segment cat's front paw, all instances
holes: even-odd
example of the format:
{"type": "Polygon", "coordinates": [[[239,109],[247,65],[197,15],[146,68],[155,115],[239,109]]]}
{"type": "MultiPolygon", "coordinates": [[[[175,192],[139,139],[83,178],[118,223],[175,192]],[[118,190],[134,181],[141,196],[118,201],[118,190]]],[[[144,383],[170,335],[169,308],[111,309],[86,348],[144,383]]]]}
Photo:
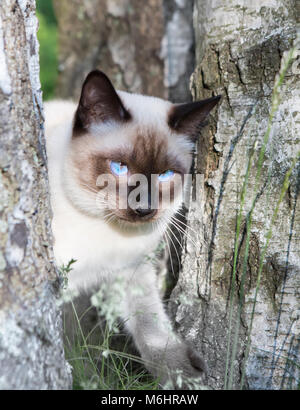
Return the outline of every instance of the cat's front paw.
{"type": "Polygon", "coordinates": [[[205,362],[191,344],[182,342],[166,348],[156,356],[156,362],[157,366],[154,371],[151,369],[153,373],[157,376],[162,387],[168,389],[181,389],[185,390],[190,389],[200,389],[204,387],[206,378],[207,368],[205,362]]]}

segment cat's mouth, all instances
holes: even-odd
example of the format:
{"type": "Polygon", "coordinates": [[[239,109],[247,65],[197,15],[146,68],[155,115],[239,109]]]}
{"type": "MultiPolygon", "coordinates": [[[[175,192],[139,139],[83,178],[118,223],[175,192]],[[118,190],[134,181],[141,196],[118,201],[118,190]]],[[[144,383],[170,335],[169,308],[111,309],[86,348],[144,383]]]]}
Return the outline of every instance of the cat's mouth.
{"type": "Polygon", "coordinates": [[[131,224],[146,224],[158,219],[158,210],[156,209],[146,209],[139,208],[135,209],[131,209],[126,211],[126,213],[120,212],[121,211],[114,212],[116,219],[131,224]]]}

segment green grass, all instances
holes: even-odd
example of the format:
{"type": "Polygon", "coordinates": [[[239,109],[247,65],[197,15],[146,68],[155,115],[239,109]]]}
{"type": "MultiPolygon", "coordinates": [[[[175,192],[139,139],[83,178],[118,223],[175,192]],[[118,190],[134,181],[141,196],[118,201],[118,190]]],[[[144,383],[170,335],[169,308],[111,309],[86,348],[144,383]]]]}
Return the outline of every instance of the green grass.
{"type": "Polygon", "coordinates": [[[73,385],[73,389],[78,390],[149,390],[158,390],[159,386],[158,381],[153,378],[146,370],[140,357],[129,353],[127,348],[128,340],[125,335],[120,334],[116,335],[106,325],[103,329],[97,329],[98,326],[94,327],[88,334],[85,334],[80,324],[88,310],[80,317],[78,317],[74,304],[72,304],[74,316],[77,326],[76,334],[72,342],[66,338],[65,349],[66,358],[72,367],[73,385]],[[123,347],[122,351],[115,350],[113,347],[115,337],[122,337],[123,347]],[[94,332],[100,333],[99,343],[95,344],[90,343],[90,340],[94,340],[93,335],[94,332]]]}
{"type": "MultiPolygon", "coordinates": [[[[116,313],[110,308],[99,312],[98,319],[92,327],[88,320],[88,316],[93,308],[92,305],[82,313],[77,312],[75,305],[65,292],[62,296],[62,302],[69,302],[71,311],[66,322],[67,313],[64,316],[64,333],[65,351],[66,359],[72,367],[73,385],[73,389],[78,390],[86,389],[91,390],[159,390],[159,385],[158,380],[154,379],[146,370],[140,357],[130,353],[130,337],[119,333],[118,319],[116,313]],[[86,319],[89,324],[88,329],[83,324],[86,319]],[[101,314],[105,316],[106,320],[100,320],[101,314]],[[122,346],[121,351],[118,346],[122,346]],[[121,338],[121,342],[117,338],[121,338]]],[[[59,270],[61,279],[62,289],[67,292],[68,286],[68,275],[72,269],[77,260],[71,259],[67,265],[62,265],[59,270]]],[[[114,305],[115,300],[108,301],[106,305],[114,305]]],[[[102,301],[101,306],[106,302],[102,301]]]]}
{"type": "Polygon", "coordinates": [[[37,0],[37,15],[39,22],[38,39],[40,46],[40,77],[44,100],[48,100],[54,97],[56,84],[58,73],[58,58],[57,35],[57,24],[53,9],[51,0],[37,0]]]}

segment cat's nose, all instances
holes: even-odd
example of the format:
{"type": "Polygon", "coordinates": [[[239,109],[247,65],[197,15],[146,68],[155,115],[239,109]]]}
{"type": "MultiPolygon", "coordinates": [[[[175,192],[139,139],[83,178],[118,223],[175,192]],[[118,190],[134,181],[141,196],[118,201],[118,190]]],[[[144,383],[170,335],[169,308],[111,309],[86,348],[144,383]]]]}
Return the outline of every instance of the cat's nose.
{"type": "Polygon", "coordinates": [[[141,208],[138,208],[133,211],[140,217],[143,218],[149,218],[155,215],[157,211],[156,209],[146,208],[145,209],[141,208]]]}

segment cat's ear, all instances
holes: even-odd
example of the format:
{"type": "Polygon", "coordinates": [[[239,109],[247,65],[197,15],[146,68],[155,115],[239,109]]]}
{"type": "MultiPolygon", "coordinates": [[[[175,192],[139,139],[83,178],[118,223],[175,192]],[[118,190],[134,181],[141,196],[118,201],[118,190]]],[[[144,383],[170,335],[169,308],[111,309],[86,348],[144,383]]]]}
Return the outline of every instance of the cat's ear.
{"type": "Polygon", "coordinates": [[[121,100],[109,79],[104,73],[98,70],[94,70],[88,74],[83,84],[79,104],[75,115],[74,128],[74,132],[81,132],[87,130],[91,124],[110,121],[123,122],[130,119],[130,113],[125,108],[121,100]]]}
{"type": "Polygon", "coordinates": [[[181,104],[174,104],[169,114],[168,123],[171,129],[177,132],[188,135],[195,140],[197,136],[199,129],[203,123],[210,112],[220,100],[221,96],[218,96],[203,100],[189,103],[181,104]]]}

